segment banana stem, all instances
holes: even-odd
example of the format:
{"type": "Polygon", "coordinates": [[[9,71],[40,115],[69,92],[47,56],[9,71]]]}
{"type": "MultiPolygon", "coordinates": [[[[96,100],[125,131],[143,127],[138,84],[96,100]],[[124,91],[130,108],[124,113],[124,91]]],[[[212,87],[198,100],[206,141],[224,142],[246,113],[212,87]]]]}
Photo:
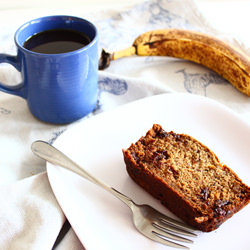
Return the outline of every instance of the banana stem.
{"type": "Polygon", "coordinates": [[[101,55],[100,59],[99,60],[99,70],[104,70],[104,69],[109,67],[110,63],[112,60],[116,60],[123,57],[127,57],[129,56],[136,55],[136,48],[135,46],[131,46],[127,48],[122,50],[111,53],[107,52],[103,49],[101,55]]]}
{"type": "Polygon", "coordinates": [[[111,60],[116,60],[123,57],[127,57],[129,56],[136,55],[136,48],[135,46],[131,46],[127,48],[119,51],[114,52],[111,56],[111,60]]]}

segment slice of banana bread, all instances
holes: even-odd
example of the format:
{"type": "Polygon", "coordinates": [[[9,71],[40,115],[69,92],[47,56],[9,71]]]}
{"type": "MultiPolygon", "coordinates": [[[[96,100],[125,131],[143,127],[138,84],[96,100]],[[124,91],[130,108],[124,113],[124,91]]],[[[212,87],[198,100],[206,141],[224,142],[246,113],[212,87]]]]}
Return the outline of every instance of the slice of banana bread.
{"type": "Polygon", "coordinates": [[[147,132],[146,136],[140,138],[135,144],[131,144],[129,148],[123,151],[124,159],[128,173],[133,180],[156,198],[160,200],[167,208],[188,224],[195,227],[201,231],[208,232],[217,228],[225,221],[249,203],[250,199],[250,188],[242,182],[236,174],[229,168],[221,163],[218,158],[211,150],[195,139],[187,135],[164,131],[160,125],[154,124],[152,129],[147,132]]]}

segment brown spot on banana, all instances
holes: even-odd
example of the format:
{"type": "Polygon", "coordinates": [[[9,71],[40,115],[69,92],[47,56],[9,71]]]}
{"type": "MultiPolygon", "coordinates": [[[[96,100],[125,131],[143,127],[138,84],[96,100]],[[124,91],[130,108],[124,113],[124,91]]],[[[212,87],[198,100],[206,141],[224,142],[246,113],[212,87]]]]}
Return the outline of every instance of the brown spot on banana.
{"type": "Polygon", "coordinates": [[[245,54],[234,46],[219,39],[213,36],[198,32],[186,30],[170,29],[163,29],[161,30],[155,30],[144,33],[135,39],[133,46],[123,50],[112,53],[111,60],[115,60],[122,57],[134,55],[145,56],[167,56],[189,60],[207,67],[213,70],[229,81],[234,86],[243,93],[250,96],[250,60],[249,56],[245,54]]]}

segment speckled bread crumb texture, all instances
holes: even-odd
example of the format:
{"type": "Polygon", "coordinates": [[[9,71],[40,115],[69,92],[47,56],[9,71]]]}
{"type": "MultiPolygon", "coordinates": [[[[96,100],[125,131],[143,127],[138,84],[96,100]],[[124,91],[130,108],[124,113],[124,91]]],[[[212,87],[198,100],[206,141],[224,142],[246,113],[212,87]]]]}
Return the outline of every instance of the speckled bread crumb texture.
{"type": "Polygon", "coordinates": [[[201,231],[209,231],[213,230],[236,212],[250,202],[250,188],[242,182],[236,174],[229,168],[221,163],[215,153],[200,142],[188,135],[171,132],[166,132],[160,125],[154,124],[152,129],[147,132],[146,136],[140,138],[136,143],[132,144],[127,150],[123,150],[125,163],[129,174],[137,183],[143,187],[150,193],[162,201],[163,204],[172,204],[167,199],[163,192],[173,195],[172,199],[181,198],[181,204],[188,209],[182,214],[178,214],[183,212],[180,208],[176,209],[179,204],[167,206],[167,207],[188,223],[199,228],[201,231]],[[156,180],[161,181],[160,190],[150,187],[150,183],[142,183],[145,181],[155,183],[156,180]],[[141,174],[134,175],[135,170],[141,174]]]}

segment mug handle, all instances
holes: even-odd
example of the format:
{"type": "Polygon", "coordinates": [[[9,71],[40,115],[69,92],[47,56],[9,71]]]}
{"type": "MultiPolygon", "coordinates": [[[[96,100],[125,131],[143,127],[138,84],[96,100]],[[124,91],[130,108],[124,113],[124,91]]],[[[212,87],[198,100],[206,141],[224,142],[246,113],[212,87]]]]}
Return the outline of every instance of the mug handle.
{"type": "MultiPolygon", "coordinates": [[[[20,83],[16,85],[12,86],[9,86],[0,82],[0,90],[7,93],[19,96],[25,98],[25,94],[24,83],[20,83]]],[[[21,70],[20,65],[18,61],[17,56],[13,56],[6,54],[0,54],[0,63],[7,63],[12,65],[16,70],[20,72],[21,70]]]]}

